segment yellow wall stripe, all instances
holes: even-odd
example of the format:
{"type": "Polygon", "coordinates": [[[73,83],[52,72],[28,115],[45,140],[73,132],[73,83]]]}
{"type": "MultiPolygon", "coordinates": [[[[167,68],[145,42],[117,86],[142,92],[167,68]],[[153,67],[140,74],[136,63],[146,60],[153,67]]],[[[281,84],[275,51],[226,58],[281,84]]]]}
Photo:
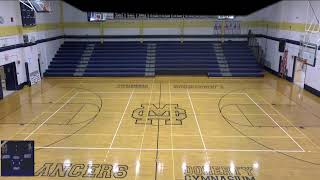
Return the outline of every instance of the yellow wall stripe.
{"type": "MultiPolygon", "coordinates": [[[[213,27],[214,20],[185,20],[185,22],[182,21],[184,20],[143,20],[143,28],[180,28],[184,22],[184,27],[213,27]]],[[[141,20],[110,20],[112,21],[107,21],[103,23],[104,28],[141,28],[141,20]]],[[[64,22],[64,27],[67,28],[97,28],[96,23],[92,22],[81,22],[77,23],[71,22],[64,22]]]]}
{"type": "MultiPolygon", "coordinates": [[[[187,20],[143,20],[143,22],[140,20],[115,20],[107,21],[103,23],[87,22],[65,22],[53,23],[39,24],[33,27],[27,28],[20,26],[0,26],[0,37],[7,36],[17,35],[21,35],[25,33],[34,32],[45,31],[59,29],[63,30],[63,28],[92,28],[96,29],[115,28],[137,28],[141,30],[142,26],[144,28],[182,28],[180,27],[189,28],[195,27],[204,28],[213,28],[214,20],[191,20],[185,19],[187,20]]],[[[240,24],[249,28],[265,28],[267,27],[273,29],[286,30],[300,32],[305,32],[305,23],[276,22],[270,21],[262,21],[244,21],[240,24]]]]}
{"type": "Polygon", "coordinates": [[[63,25],[64,28],[95,28],[99,29],[100,27],[100,23],[98,22],[86,23],[88,22],[74,22],[68,23],[64,22],[63,25]]]}
{"type": "Polygon", "coordinates": [[[9,36],[11,36],[19,34],[19,28],[16,26],[0,26],[0,37],[9,36]]]}
{"type": "Polygon", "coordinates": [[[62,24],[60,23],[47,23],[45,24],[39,24],[35,26],[31,27],[13,26],[0,26],[0,37],[7,36],[17,35],[21,35],[26,33],[44,31],[60,29],[62,28],[62,24]]]}
{"type": "MultiPolygon", "coordinates": [[[[285,30],[300,32],[304,32],[305,30],[305,23],[298,23],[282,22],[264,21],[246,21],[241,24],[244,25],[250,28],[266,28],[268,25],[268,28],[274,29],[285,30]]],[[[310,25],[309,23],[308,25],[310,25]]]]}

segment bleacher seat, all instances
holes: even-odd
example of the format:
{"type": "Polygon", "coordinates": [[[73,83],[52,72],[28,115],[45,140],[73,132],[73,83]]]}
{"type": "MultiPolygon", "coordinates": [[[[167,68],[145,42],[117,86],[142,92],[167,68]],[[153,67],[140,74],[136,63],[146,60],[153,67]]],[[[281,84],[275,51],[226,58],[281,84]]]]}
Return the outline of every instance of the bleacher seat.
{"type": "Polygon", "coordinates": [[[257,63],[252,52],[245,41],[230,41],[224,43],[204,41],[196,42],[169,42],[165,41],[151,42],[106,42],[102,44],[99,42],[85,42],[67,41],[63,43],[47,69],[45,76],[132,76],[176,75],[206,75],[210,77],[249,77],[251,76],[256,77],[263,76],[262,69],[257,63]]]}

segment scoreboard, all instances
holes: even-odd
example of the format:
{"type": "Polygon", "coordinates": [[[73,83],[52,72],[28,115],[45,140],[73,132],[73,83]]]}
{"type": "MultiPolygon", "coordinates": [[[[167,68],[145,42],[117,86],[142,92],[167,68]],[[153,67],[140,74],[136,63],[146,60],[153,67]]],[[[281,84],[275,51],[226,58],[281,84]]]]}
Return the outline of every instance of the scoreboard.
{"type": "Polygon", "coordinates": [[[91,22],[102,22],[107,20],[114,19],[114,13],[97,12],[87,12],[88,21],[91,22]]]}
{"type": "Polygon", "coordinates": [[[34,141],[1,141],[1,176],[34,176],[34,141]]]}
{"type": "Polygon", "coordinates": [[[20,2],[21,17],[22,21],[22,26],[25,27],[35,26],[36,24],[36,19],[34,10],[29,8],[29,7],[20,2]]]}

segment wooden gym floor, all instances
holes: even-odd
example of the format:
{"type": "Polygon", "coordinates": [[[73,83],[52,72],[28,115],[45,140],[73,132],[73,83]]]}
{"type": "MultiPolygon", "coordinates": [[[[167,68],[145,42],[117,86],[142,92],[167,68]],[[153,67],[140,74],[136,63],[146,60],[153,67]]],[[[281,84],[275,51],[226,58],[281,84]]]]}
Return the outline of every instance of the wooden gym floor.
{"type": "Polygon", "coordinates": [[[36,148],[35,155],[35,178],[7,178],[11,179],[91,179],[101,178],[110,179],[147,180],[157,179],[162,180],[204,180],[285,180],[309,180],[319,179],[320,173],[320,98],[270,74],[266,74],[265,78],[233,79],[198,77],[182,77],[130,78],[48,78],[31,88],[27,87],[0,101],[0,140],[34,140],[36,148]]]}

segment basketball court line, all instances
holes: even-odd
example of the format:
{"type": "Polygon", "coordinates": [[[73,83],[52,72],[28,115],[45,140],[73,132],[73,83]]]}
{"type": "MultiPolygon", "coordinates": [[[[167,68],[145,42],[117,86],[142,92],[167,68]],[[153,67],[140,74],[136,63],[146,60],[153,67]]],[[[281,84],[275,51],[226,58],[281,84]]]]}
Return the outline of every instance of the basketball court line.
{"type": "MultiPolygon", "coordinates": [[[[173,149],[157,149],[160,151],[196,151],[215,151],[219,152],[221,151],[232,152],[236,151],[241,152],[277,152],[303,152],[305,151],[302,149],[303,151],[287,150],[271,150],[267,151],[263,150],[245,150],[227,149],[175,149],[171,148],[173,149]]],[[[136,148],[110,148],[110,150],[133,150],[136,148]]],[[[147,148],[143,149],[139,149],[144,151],[148,151],[157,150],[155,149],[150,149],[147,148]]],[[[47,147],[40,147],[46,149],[51,149],[50,147],[46,148],[47,147]]],[[[58,149],[60,148],[52,147],[52,149],[58,149]]],[[[261,115],[265,115],[265,114],[258,114],[261,115]]],[[[273,115],[274,114],[270,114],[268,115],[273,115]]],[[[287,137],[290,138],[291,138],[291,136],[287,137]]],[[[118,112],[116,113],[120,113],[122,112],[118,112]]],[[[32,134],[36,134],[38,133],[34,133],[32,134]]],[[[190,101],[191,103],[193,102],[191,101],[190,101]]],[[[282,115],[280,114],[279,114],[280,116],[282,115]]],[[[251,99],[250,96],[249,98],[251,99]]],[[[272,105],[271,107],[273,108],[272,105]]],[[[282,116],[284,117],[283,114],[282,116]]],[[[25,133],[28,134],[30,133],[25,133]]],[[[304,135],[303,132],[302,134],[304,135]]],[[[184,135],[187,136],[189,135],[184,135]]],[[[296,138],[298,137],[293,137],[296,138]]],[[[76,148],[78,147],[73,147],[76,148]]],[[[184,97],[183,99],[185,99],[184,97]]],[[[189,100],[191,100],[190,98],[189,100]]],[[[59,111],[58,113],[60,113],[59,111]]],[[[75,113],[74,111],[73,113],[75,113]]],[[[194,114],[196,114],[195,112],[194,114]]],[[[276,113],[275,115],[277,115],[276,113]]],[[[181,136],[183,136],[182,134],[181,136]]],[[[284,135],[283,137],[285,137],[284,135]]],[[[72,148],[71,146],[70,148],[72,148]]],[[[99,147],[98,149],[100,149],[99,147]]],[[[267,115],[269,114],[266,114],[267,115]]]]}
{"type": "MultiPolygon", "coordinates": [[[[101,100],[99,99],[106,100],[111,100],[109,99],[113,100],[115,99],[114,97],[106,98],[102,98],[86,97],[76,97],[73,99],[83,99],[88,100],[86,99],[95,100],[101,100]]],[[[213,97],[199,98],[195,97],[192,99],[197,100],[201,100],[216,99],[221,99],[218,97],[213,97]]],[[[243,98],[239,97],[237,98],[223,98],[225,99],[236,100],[245,99],[247,98],[243,98]]],[[[125,98],[115,98],[118,100],[128,100],[125,98]]],[[[181,98],[177,97],[175,99],[181,100],[182,99],[182,100],[186,98],[181,98]]],[[[137,94],[140,94],[136,92],[134,92],[137,94]]]]}
{"type": "Polygon", "coordinates": [[[190,103],[192,108],[193,112],[197,125],[198,129],[202,142],[204,149],[207,149],[203,139],[200,127],[198,121],[194,108],[190,95],[189,91],[187,88],[187,92],[190,103]]]}
{"type": "MultiPolygon", "coordinates": [[[[115,92],[109,91],[105,91],[107,92],[79,92],[79,94],[93,93],[100,94],[129,94],[132,92],[128,91],[122,92],[121,91],[115,92]]],[[[224,95],[227,93],[216,93],[208,92],[198,91],[200,92],[194,91],[188,92],[191,94],[217,94],[224,95]]],[[[179,91],[175,92],[171,92],[172,94],[176,93],[179,94],[186,94],[187,92],[182,91],[179,91]]],[[[247,93],[230,93],[228,94],[232,94],[243,95],[247,93]]],[[[135,94],[145,94],[145,92],[135,92],[135,94]]],[[[161,92],[162,93],[169,94],[170,92],[161,92]]],[[[155,93],[161,93],[159,92],[152,92],[155,93]]]]}
{"type": "MultiPolygon", "coordinates": [[[[68,114],[72,113],[85,114],[89,114],[96,113],[96,111],[79,112],[73,111],[75,112],[70,111],[72,112],[67,112],[63,111],[65,112],[57,112],[57,114],[68,114]]],[[[199,112],[196,114],[203,115],[201,114],[206,115],[218,115],[221,113],[203,113],[199,112]]],[[[99,114],[109,114],[124,113],[122,112],[114,112],[108,111],[110,112],[99,112],[99,114]]],[[[255,115],[257,116],[262,115],[260,116],[265,116],[265,114],[261,114],[257,113],[258,114],[251,113],[253,114],[246,114],[244,115],[250,116],[255,116],[255,115]]],[[[238,113],[229,113],[231,114],[226,113],[226,115],[242,115],[244,114],[238,113]]],[[[280,114],[276,114],[271,113],[271,114],[268,115],[278,115],[280,114]]],[[[55,113],[53,112],[41,112],[44,113],[55,113]]],[[[192,113],[191,113],[189,114],[194,114],[192,113]]]]}
{"type": "MultiPolygon", "coordinates": [[[[320,146],[315,143],[304,133],[299,129],[286,117],[271,105],[271,103],[270,103],[261,96],[256,93],[255,94],[268,104],[270,104],[268,105],[272,107],[271,108],[277,112],[277,114],[281,116],[292,126],[301,134],[313,144],[316,148],[320,149],[320,146]]],[[[291,101],[290,98],[289,100],[291,101]]]]}
{"type": "MultiPolygon", "coordinates": [[[[220,136],[203,135],[203,137],[218,138],[245,138],[249,137],[254,138],[273,139],[289,139],[291,138],[286,135],[287,136],[222,136],[224,135],[220,136]]],[[[77,134],[59,133],[34,133],[34,135],[40,135],[59,136],[66,136],[70,135],[79,136],[112,136],[115,134],[105,134],[101,133],[93,134],[77,134]]],[[[172,136],[181,137],[197,137],[200,135],[192,135],[176,134],[172,134],[172,136]]],[[[144,135],[140,134],[142,135],[131,134],[122,134],[116,136],[131,137],[139,137],[144,135]]],[[[294,137],[292,138],[299,139],[304,139],[307,137],[294,137]]],[[[30,133],[16,133],[18,134],[22,134],[25,135],[30,133]]],[[[147,135],[150,136],[155,136],[157,135],[147,135]]],[[[166,135],[162,135],[165,136],[166,138],[166,135]]]]}
{"type": "Polygon", "coordinates": [[[158,151],[156,150],[163,151],[197,151],[206,152],[210,151],[215,152],[271,152],[273,153],[278,152],[297,153],[307,153],[306,151],[298,150],[280,150],[274,149],[276,150],[264,149],[266,150],[260,149],[197,149],[189,148],[191,149],[185,148],[173,148],[175,149],[169,148],[158,149],[156,148],[141,148],[143,149],[137,148],[120,148],[122,147],[116,148],[94,147],[58,147],[60,146],[53,147],[55,146],[49,147],[45,147],[39,146],[34,148],[39,149],[57,149],[64,150],[68,149],[77,150],[114,150],[133,151],[158,151]]]}
{"type": "Polygon", "coordinates": [[[270,118],[283,132],[288,135],[293,142],[303,151],[306,151],[289,135],[291,134],[289,134],[273,119],[270,115],[266,114],[268,113],[260,106],[246,93],[245,94],[256,106],[270,118]]]}
{"type": "Polygon", "coordinates": [[[208,159],[209,160],[207,151],[206,150],[207,149],[204,141],[200,127],[198,121],[197,116],[195,112],[193,104],[190,96],[189,89],[187,89],[187,92],[188,96],[193,112],[195,119],[197,124],[198,130],[199,131],[202,143],[205,150],[206,155],[206,163],[209,163],[208,159]]]}
{"type": "MultiPolygon", "coordinates": [[[[117,128],[112,140],[110,145],[109,148],[110,149],[112,146],[118,131],[120,127],[126,111],[131,101],[132,97],[133,94],[135,89],[133,89],[131,93],[126,106],[123,113],[117,128]]],[[[104,161],[106,161],[107,157],[109,153],[109,151],[110,150],[108,150],[105,157],[104,161]]]]}
{"type": "MultiPolygon", "coordinates": [[[[150,106],[151,100],[153,94],[153,90],[154,82],[155,79],[153,79],[152,85],[151,89],[149,93],[148,107],[146,112],[149,113],[150,106]]],[[[140,145],[140,149],[141,149],[142,149],[143,144],[145,135],[145,133],[147,125],[148,116],[146,116],[145,121],[143,133],[140,145]]],[[[139,166],[140,164],[141,155],[142,151],[140,150],[139,152],[138,158],[136,166],[139,166]]],[[[138,173],[136,173],[135,176],[135,180],[136,180],[138,173]]]]}
{"type": "MultiPolygon", "coordinates": [[[[90,79],[86,79],[81,82],[75,82],[77,83],[95,85],[102,85],[99,83],[103,83],[107,82],[109,84],[128,84],[128,82],[127,81],[121,82],[122,81],[118,82],[109,82],[111,81],[115,81],[113,80],[108,79],[104,80],[103,80],[96,82],[89,82],[91,81],[90,79]]],[[[151,81],[149,82],[132,82],[132,84],[139,84],[148,85],[152,83],[151,79],[150,78],[142,79],[144,77],[137,79],[133,79],[133,81],[138,80],[144,81],[149,80],[151,81]]],[[[70,78],[61,78],[58,80],[69,81],[73,81],[71,82],[78,81],[80,80],[70,78]]],[[[116,77],[112,77],[112,79],[121,80],[123,79],[121,78],[117,79],[116,77]]],[[[68,84],[63,82],[64,83],[60,83],[63,85],[64,84],[68,84]]],[[[107,77],[102,77],[105,78],[109,78],[107,77]]],[[[98,81],[96,80],[91,80],[94,81],[98,81]]],[[[100,77],[95,77],[98,78],[100,77]]],[[[113,87],[116,88],[118,87],[113,87]]],[[[128,78],[130,78],[129,76],[128,78]]]]}
{"type": "MultiPolygon", "coordinates": [[[[102,100],[106,99],[107,100],[111,100],[109,99],[114,100],[115,98],[114,97],[110,98],[98,98],[84,97],[76,97],[73,99],[87,99],[98,100],[102,99],[102,100]]],[[[116,98],[118,100],[128,100],[125,98],[116,98]]]]}
{"type": "MultiPolygon", "coordinates": [[[[97,113],[97,111],[90,111],[84,112],[80,112],[72,111],[74,112],[70,111],[69,112],[63,111],[65,112],[59,112],[56,114],[68,114],[72,113],[83,114],[88,114],[97,113]]],[[[109,111],[111,112],[99,112],[99,114],[109,114],[124,113],[122,112],[113,112],[109,111]]],[[[55,113],[53,112],[42,112],[45,113],[55,113]]]]}
{"type": "MultiPolygon", "coordinates": [[[[98,133],[94,134],[96,133],[89,134],[91,133],[87,134],[79,134],[63,133],[34,133],[34,135],[42,135],[57,136],[66,136],[70,135],[77,136],[112,136],[115,134],[110,134],[98,133]]],[[[131,134],[133,135],[129,134],[125,135],[121,134],[122,135],[117,135],[120,136],[136,137],[144,136],[143,135],[139,135],[131,134]]],[[[18,133],[21,134],[30,134],[28,133],[18,133]]]]}
{"type": "MultiPolygon", "coordinates": [[[[66,92],[63,96],[62,96],[54,103],[44,110],[46,110],[50,108],[66,96],[75,89],[73,88],[66,92]]],[[[25,126],[20,130],[18,131],[12,136],[8,139],[6,140],[11,140],[19,133],[23,132],[26,128],[27,127],[29,127],[27,126],[29,125],[25,126]]],[[[39,114],[30,121],[28,122],[30,123],[34,122],[34,121],[43,115],[43,112],[42,112],[39,114]]],[[[0,148],[5,144],[7,143],[5,142],[2,144],[1,144],[0,148]]]]}
{"type": "Polygon", "coordinates": [[[42,123],[27,136],[24,140],[25,141],[30,137],[31,137],[33,133],[34,133],[39,129],[49,120],[59,111],[73,99],[73,97],[74,97],[79,94],[78,93],[77,91],[71,98],[67,101],[57,110],[51,115],[42,123]]]}
{"type": "MultiPolygon", "coordinates": [[[[170,79],[169,82],[169,95],[170,111],[170,118],[171,122],[174,120],[172,118],[172,112],[171,114],[172,110],[171,107],[172,101],[171,92],[171,88],[170,79]]],[[[172,175],[174,180],[176,179],[175,174],[175,169],[174,171],[175,167],[174,169],[175,165],[174,156],[174,151],[171,151],[172,159],[172,175]]],[[[171,145],[172,150],[173,148],[173,133],[172,124],[173,123],[171,123],[170,128],[172,129],[170,129],[171,145]]]]}

